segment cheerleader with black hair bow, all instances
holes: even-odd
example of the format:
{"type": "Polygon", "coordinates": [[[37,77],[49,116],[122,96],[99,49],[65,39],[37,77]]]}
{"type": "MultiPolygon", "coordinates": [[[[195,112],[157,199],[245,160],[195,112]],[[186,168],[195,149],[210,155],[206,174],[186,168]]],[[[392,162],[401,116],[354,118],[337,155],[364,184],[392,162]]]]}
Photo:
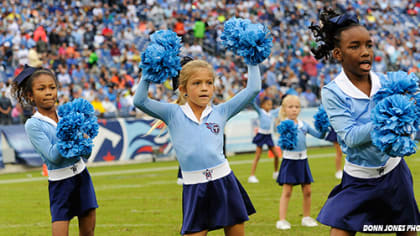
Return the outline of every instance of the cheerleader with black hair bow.
{"type": "MultiPolygon", "coordinates": [[[[314,25],[310,27],[320,46],[312,50],[317,59],[334,57],[342,66],[342,71],[336,78],[322,89],[322,102],[332,127],[337,133],[339,142],[343,150],[347,154],[341,183],[333,189],[318,216],[317,220],[323,224],[331,226],[331,235],[353,235],[357,232],[363,232],[370,225],[378,226],[379,232],[386,231],[386,227],[390,225],[420,225],[420,216],[413,190],[413,180],[409,169],[403,158],[398,157],[414,153],[409,134],[418,128],[413,114],[419,113],[415,105],[416,94],[412,93],[408,99],[403,97],[410,93],[396,92],[401,94],[395,96],[391,96],[397,88],[389,86],[392,74],[386,76],[375,73],[371,71],[374,54],[373,50],[374,44],[367,29],[359,23],[357,16],[348,13],[340,15],[330,9],[324,9],[320,16],[321,26],[314,25]],[[397,106],[403,104],[399,111],[403,111],[398,119],[388,116],[396,127],[400,126],[403,122],[407,122],[406,129],[387,129],[386,125],[381,124],[380,118],[392,112],[391,106],[397,106]],[[391,105],[384,106],[382,100],[391,105]],[[382,95],[389,91],[387,96],[382,95]]],[[[411,91],[418,91],[415,79],[409,76],[405,76],[394,81],[409,81],[405,85],[414,81],[411,91]]],[[[405,227],[406,232],[398,232],[397,235],[417,235],[405,227]]]]}

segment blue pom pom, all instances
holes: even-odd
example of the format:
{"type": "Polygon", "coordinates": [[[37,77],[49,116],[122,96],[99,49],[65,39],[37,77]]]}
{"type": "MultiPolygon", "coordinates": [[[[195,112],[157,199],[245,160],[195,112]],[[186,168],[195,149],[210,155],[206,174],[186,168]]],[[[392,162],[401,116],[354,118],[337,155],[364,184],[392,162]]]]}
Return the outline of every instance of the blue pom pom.
{"type": "Polygon", "coordinates": [[[413,72],[409,76],[406,72],[400,71],[396,72],[388,72],[386,76],[384,75],[380,75],[381,79],[381,87],[378,91],[373,97],[373,100],[377,103],[383,99],[392,95],[397,94],[412,96],[420,92],[420,89],[418,85],[419,80],[413,72]]]}
{"type": "Polygon", "coordinates": [[[256,65],[262,62],[270,55],[272,46],[272,37],[268,28],[261,24],[253,24],[248,20],[237,18],[232,18],[225,22],[224,27],[224,31],[221,36],[222,44],[229,50],[230,50],[237,55],[243,56],[246,63],[250,65],[256,65]]]}
{"type": "Polygon", "coordinates": [[[159,30],[154,33],[150,36],[151,42],[151,43],[155,43],[160,45],[162,46],[167,50],[173,51],[177,54],[179,53],[182,45],[181,44],[181,37],[177,36],[177,35],[174,31],[168,30],[159,30]]]}
{"type": "Polygon", "coordinates": [[[320,106],[319,107],[317,112],[314,116],[315,121],[314,122],[315,129],[322,133],[325,133],[329,131],[330,123],[326,112],[322,105],[320,106]]]}
{"type": "Polygon", "coordinates": [[[65,104],[59,107],[58,112],[60,119],[57,125],[57,131],[56,135],[59,140],[57,144],[58,149],[61,155],[66,158],[70,158],[78,156],[86,156],[91,152],[93,143],[92,139],[97,136],[99,128],[97,121],[97,119],[94,114],[94,108],[89,102],[84,99],[76,99],[73,101],[65,104]],[[88,139],[84,138],[84,134],[86,134],[90,137],[88,139]]]}
{"type": "Polygon", "coordinates": [[[296,148],[297,144],[297,125],[291,120],[286,120],[282,122],[277,126],[277,130],[280,135],[279,139],[278,140],[278,145],[284,150],[292,150],[296,148]]]}
{"type": "Polygon", "coordinates": [[[147,46],[146,50],[142,54],[142,60],[139,65],[142,70],[143,75],[145,80],[155,83],[161,83],[165,82],[169,78],[176,77],[181,69],[181,60],[179,56],[181,45],[181,39],[177,36],[175,32],[168,30],[158,31],[151,35],[151,43],[147,46]]]}
{"type": "Polygon", "coordinates": [[[416,143],[409,137],[417,131],[415,125],[415,121],[417,118],[416,107],[413,100],[406,96],[398,94],[396,94],[383,99],[383,100],[378,103],[372,111],[371,115],[374,128],[372,135],[372,143],[383,152],[391,156],[399,156],[401,157],[410,155],[416,152],[416,143]]]}

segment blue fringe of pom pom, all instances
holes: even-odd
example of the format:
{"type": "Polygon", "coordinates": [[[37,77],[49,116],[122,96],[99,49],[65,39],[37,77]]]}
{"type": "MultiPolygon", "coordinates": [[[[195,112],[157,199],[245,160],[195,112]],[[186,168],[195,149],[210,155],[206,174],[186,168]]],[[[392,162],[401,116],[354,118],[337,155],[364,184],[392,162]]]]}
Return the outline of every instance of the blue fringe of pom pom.
{"type": "Polygon", "coordinates": [[[179,56],[181,46],[181,38],[177,36],[175,32],[168,30],[162,30],[156,32],[150,36],[151,38],[151,42],[141,56],[142,60],[139,65],[142,70],[143,76],[147,81],[155,83],[161,83],[165,82],[169,78],[176,77],[181,69],[181,60],[179,56]]]}
{"type": "Polygon", "coordinates": [[[314,125],[316,129],[317,130],[322,133],[325,133],[329,131],[330,123],[326,112],[322,105],[320,106],[319,107],[317,112],[314,116],[314,125]]]}
{"type": "Polygon", "coordinates": [[[381,80],[382,86],[378,91],[373,97],[373,99],[376,103],[380,101],[385,98],[395,94],[399,94],[403,95],[412,96],[420,92],[420,89],[418,85],[419,80],[415,74],[415,73],[408,74],[402,71],[395,72],[388,72],[386,76],[381,74],[381,80]]]}
{"type": "Polygon", "coordinates": [[[227,49],[232,51],[235,55],[243,56],[246,63],[250,65],[256,65],[262,62],[270,55],[272,46],[272,37],[268,28],[261,24],[252,24],[250,20],[238,18],[232,18],[225,22],[224,27],[224,31],[221,36],[222,43],[227,49]]]}
{"type": "Polygon", "coordinates": [[[86,156],[91,153],[93,144],[92,139],[98,135],[99,127],[96,116],[94,114],[94,108],[87,100],[79,98],[74,100],[59,107],[58,112],[60,119],[57,125],[57,133],[56,133],[58,140],[57,147],[61,155],[66,158],[70,158],[80,156],[86,156]],[[84,134],[86,134],[90,137],[88,139],[84,138],[84,134]]]}
{"type": "Polygon", "coordinates": [[[277,126],[277,130],[280,135],[279,139],[278,140],[278,145],[284,150],[292,150],[296,148],[297,144],[297,131],[298,133],[297,125],[291,120],[286,120],[282,122],[277,126]]]}
{"type": "Polygon", "coordinates": [[[396,94],[385,98],[376,105],[371,114],[374,127],[372,135],[372,141],[374,145],[383,152],[394,157],[398,156],[400,157],[412,155],[416,152],[416,145],[415,141],[411,139],[411,135],[418,131],[415,125],[415,121],[417,118],[416,107],[413,102],[409,97],[400,94],[396,94]]]}

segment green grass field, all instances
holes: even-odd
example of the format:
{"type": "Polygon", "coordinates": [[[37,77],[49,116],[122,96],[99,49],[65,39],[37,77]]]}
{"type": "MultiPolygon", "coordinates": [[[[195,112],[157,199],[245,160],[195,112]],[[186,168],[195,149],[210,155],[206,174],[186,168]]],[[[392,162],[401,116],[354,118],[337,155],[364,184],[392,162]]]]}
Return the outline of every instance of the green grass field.
{"type": "MultiPolygon", "coordinates": [[[[98,201],[96,235],[103,236],[110,235],[114,236],[153,235],[179,235],[182,221],[181,203],[182,193],[182,187],[176,184],[177,165],[175,161],[165,162],[136,164],[113,166],[89,167],[96,191],[98,201]]],[[[287,218],[292,225],[292,229],[287,231],[280,231],[275,228],[275,223],[278,219],[278,210],[281,188],[272,178],[273,167],[272,160],[264,153],[257,170],[257,176],[260,180],[260,184],[248,184],[247,180],[254,155],[250,154],[237,155],[229,158],[230,164],[236,175],[247,191],[257,211],[246,224],[246,235],[329,235],[329,228],[325,226],[306,228],[300,225],[302,214],[302,196],[300,187],[295,187],[289,206],[287,218]]],[[[15,236],[23,235],[40,236],[51,235],[47,179],[40,175],[39,169],[30,172],[0,175],[0,235],[15,236]]],[[[340,182],[334,178],[334,152],[332,148],[313,148],[308,150],[310,165],[315,182],[312,186],[312,209],[311,216],[315,218],[333,187],[340,182]]],[[[406,159],[414,177],[414,187],[416,199],[420,200],[420,154],[406,159]]],[[[73,219],[70,228],[70,235],[78,235],[77,219],[73,219]]],[[[209,232],[209,235],[223,235],[223,230],[209,232]]]]}

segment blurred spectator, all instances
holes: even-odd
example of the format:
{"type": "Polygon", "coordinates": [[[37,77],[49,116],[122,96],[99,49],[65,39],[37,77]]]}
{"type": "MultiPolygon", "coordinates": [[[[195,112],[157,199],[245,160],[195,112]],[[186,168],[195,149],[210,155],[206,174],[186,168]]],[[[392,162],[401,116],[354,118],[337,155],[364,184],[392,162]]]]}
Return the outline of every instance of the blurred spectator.
{"type": "Polygon", "coordinates": [[[9,99],[6,95],[6,88],[2,87],[4,88],[1,88],[0,107],[0,124],[3,125],[7,125],[12,123],[11,113],[12,111],[12,104],[10,98],[9,99]]]}
{"type": "Polygon", "coordinates": [[[96,95],[93,100],[92,99],[91,103],[95,111],[95,114],[98,116],[102,117],[105,112],[105,108],[104,108],[102,103],[96,95]]]}
{"type": "Polygon", "coordinates": [[[34,45],[29,49],[28,54],[28,65],[34,67],[38,67],[42,66],[43,63],[41,59],[41,55],[37,53],[36,45],[34,45]]]}
{"type": "Polygon", "coordinates": [[[11,116],[12,118],[12,122],[13,124],[17,124],[22,123],[23,117],[23,112],[22,107],[20,103],[17,103],[15,107],[12,110],[11,116]]]}
{"type": "Polygon", "coordinates": [[[115,118],[117,115],[117,109],[116,105],[112,102],[110,101],[109,97],[105,97],[104,101],[102,101],[102,106],[104,109],[104,110],[103,114],[104,118],[115,118]]]}

